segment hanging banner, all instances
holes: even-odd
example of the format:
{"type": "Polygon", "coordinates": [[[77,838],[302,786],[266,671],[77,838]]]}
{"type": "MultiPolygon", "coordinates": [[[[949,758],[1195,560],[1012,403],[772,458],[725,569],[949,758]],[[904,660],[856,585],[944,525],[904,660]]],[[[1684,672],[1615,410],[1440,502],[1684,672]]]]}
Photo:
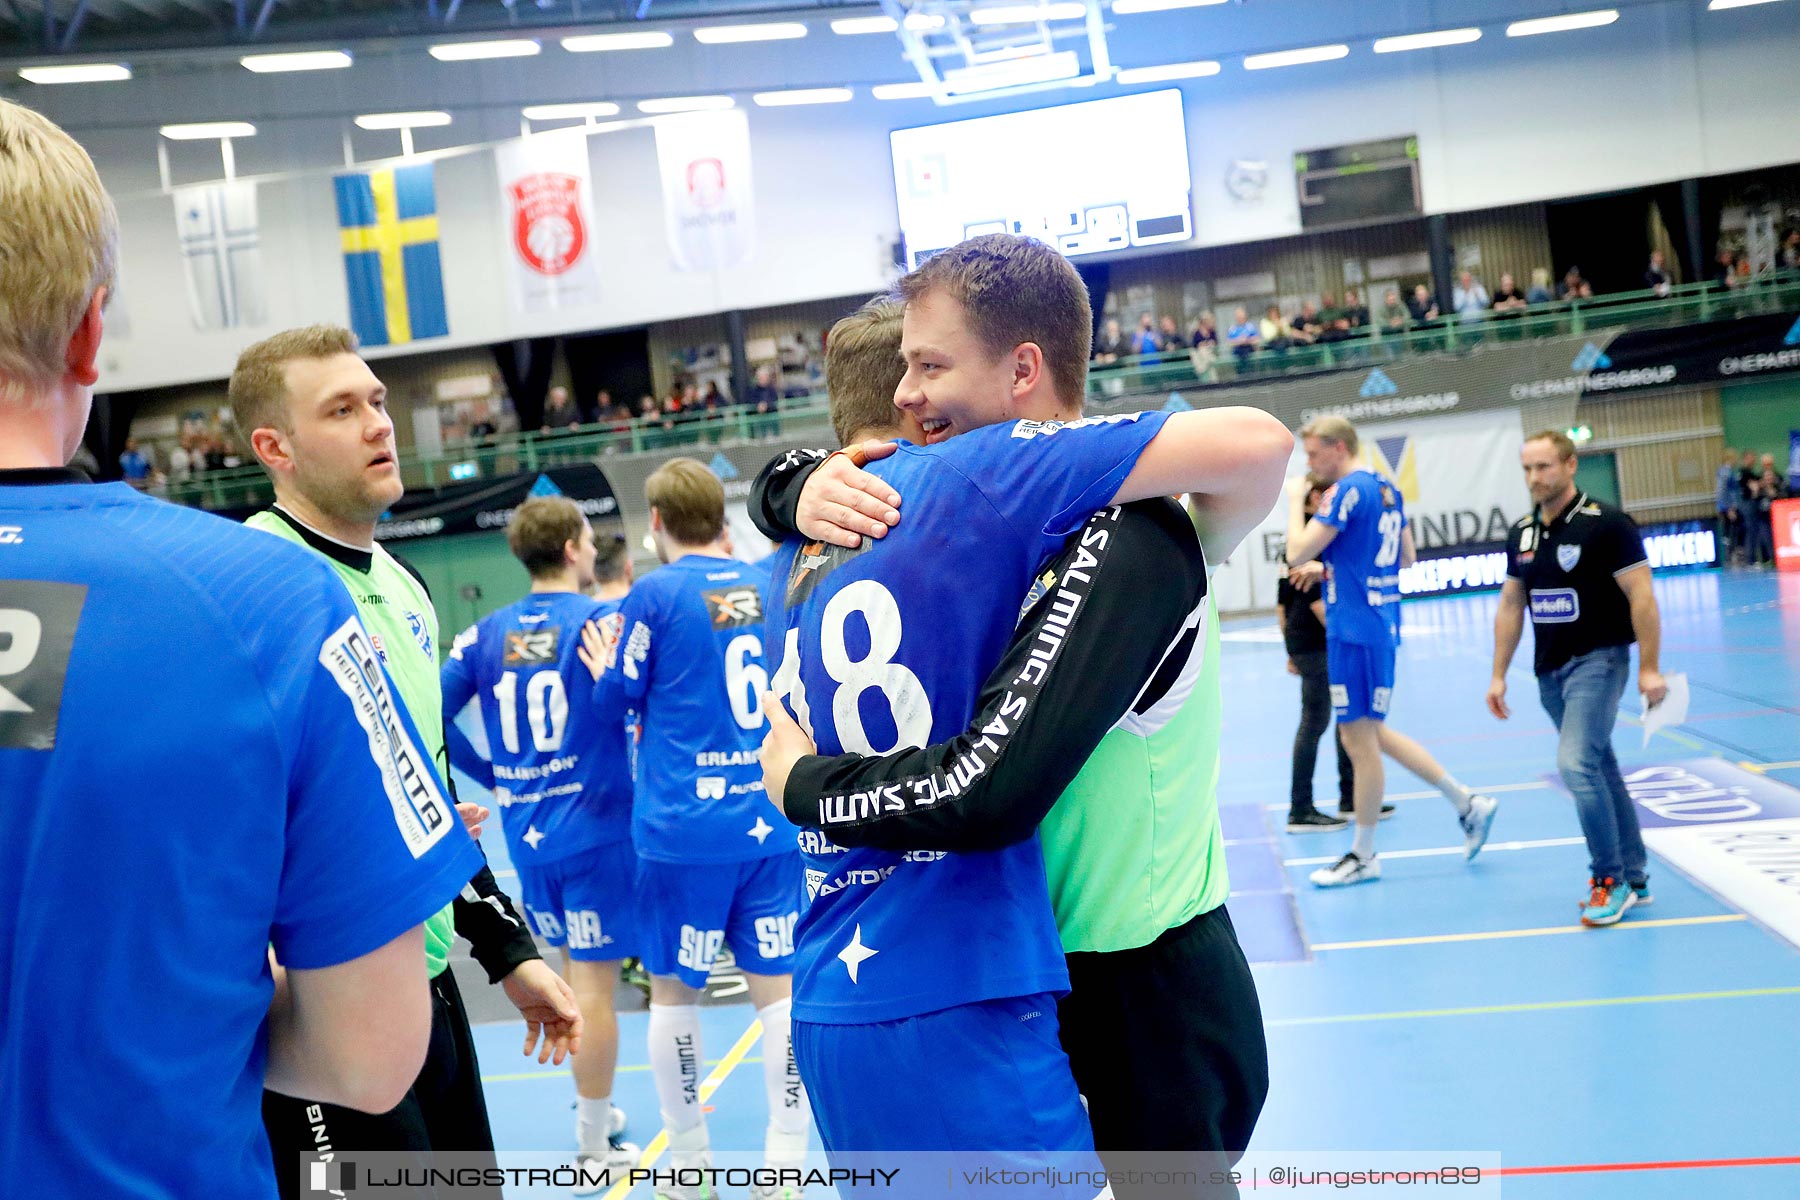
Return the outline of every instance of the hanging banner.
{"type": "Polygon", "coordinates": [[[587,137],[580,130],[533,135],[498,145],[496,154],[505,220],[507,271],[513,308],[531,313],[598,304],[600,300],[600,277],[593,244],[592,189],[587,137]]]}
{"type": "Polygon", "coordinates": [[[180,188],[173,193],[178,236],[184,261],[188,298],[195,329],[213,331],[263,324],[266,320],[265,294],[255,183],[231,182],[180,188]]]}
{"type": "MultiPolygon", "coordinates": [[[[1532,511],[1519,459],[1524,434],[1520,411],[1508,408],[1475,413],[1434,416],[1427,420],[1358,424],[1360,464],[1393,481],[1400,489],[1414,540],[1422,558],[1451,547],[1487,547],[1506,538],[1510,524],[1532,511]]],[[[1272,608],[1285,550],[1288,501],[1285,489],[1273,509],[1232,558],[1247,558],[1249,608],[1272,608]]],[[[1289,470],[1290,478],[1306,473],[1303,447],[1297,439],[1289,470]]]]}
{"type": "Polygon", "coordinates": [[[732,110],[657,118],[655,126],[668,240],[676,268],[685,271],[715,271],[740,266],[751,258],[754,238],[754,212],[747,117],[740,111],[732,110]]]}

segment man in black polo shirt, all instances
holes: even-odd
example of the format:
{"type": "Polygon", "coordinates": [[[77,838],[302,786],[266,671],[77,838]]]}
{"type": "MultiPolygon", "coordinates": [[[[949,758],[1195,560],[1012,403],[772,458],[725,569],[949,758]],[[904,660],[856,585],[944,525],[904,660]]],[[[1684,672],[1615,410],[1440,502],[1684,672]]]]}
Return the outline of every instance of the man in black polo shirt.
{"type": "Polygon", "coordinates": [[[1617,508],[1591,499],[1575,487],[1576,446],[1565,434],[1547,430],[1527,438],[1520,457],[1536,510],[1512,527],[1508,544],[1508,569],[1496,621],[1496,645],[1487,705],[1496,718],[1508,719],[1506,673],[1520,640],[1528,606],[1535,636],[1534,666],[1542,703],[1559,730],[1558,768],[1574,799],[1591,860],[1590,893],[1581,913],[1584,925],[1615,924],[1633,905],[1650,903],[1646,854],[1635,809],[1622,778],[1610,740],[1630,667],[1630,644],[1639,642],[1638,688],[1648,709],[1663,701],[1667,689],[1659,669],[1660,618],[1651,583],[1651,571],[1635,521],[1617,508]]]}

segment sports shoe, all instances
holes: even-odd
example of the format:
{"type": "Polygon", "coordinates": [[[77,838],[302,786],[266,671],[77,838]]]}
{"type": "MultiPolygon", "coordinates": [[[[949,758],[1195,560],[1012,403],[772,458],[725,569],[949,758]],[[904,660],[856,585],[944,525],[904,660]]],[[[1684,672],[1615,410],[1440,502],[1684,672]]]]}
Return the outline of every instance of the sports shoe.
{"type": "Polygon", "coordinates": [[[702,1177],[701,1181],[690,1184],[679,1183],[679,1172],[708,1169],[712,1166],[707,1125],[703,1123],[681,1133],[669,1135],[669,1155],[666,1165],[659,1170],[674,1174],[674,1181],[658,1184],[653,1192],[657,1200],[716,1200],[717,1193],[705,1180],[711,1176],[702,1177]]]}
{"type": "MultiPolygon", "coordinates": [[[[617,1137],[624,1132],[627,1124],[627,1114],[615,1103],[611,1107],[605,1133],[610,1141],[616,1141],[617,1137]]],[[[579,1104],[570,1106],[577,1109],[575,1132],[576,1146],[582,1146],[586,1140],[586,1134],[579,1116],[579,1104]]]]}
{"type": "Polygon", "coordinates": [[[1647,881],[1641,883],[1631,884],[1630,888],[1635,898],[1634,905],[1640,907],[1651,905],[1655,900],[1649,889],[1647,881]]]}
{"type": "Polygon", "coordinates": [[[1491,797],[1476,794],[1472,799],[1469,814],[1458,819],[1465,836],[1465,859],[1471,860],[1478,855],[1487,840],[1497,808],[1497,801],[1491,797]]]}
{"type": "Polygon", "coordinates": [[[1291,812],[1287,820],[1286,831],[1292,834],[1315,833],[1343,830],[1349,823],[1345,818],[1324,813],[1316,808],[1309,808],[1297,813],[1291,812]]]}
{"type": "MultiPolygon", "coordinates": [[[[1339,815],[1347,822],[1354,821],[1354,807],[1340,804],[1337,811],[1339,815]]],[[[1379,815],[1379,820],[1385,821],[1394,815],[1396,809],[1393,803],[1383,803],[1379,815]]]]}
{"type": "Polygon", "coordinates": [[[793,1184],[782,1184],[771,1186],[765,1186],[761,1184],[754,1184],[749,1191],[750,1200],[804,1200],[804,1188],[793,1184]]]}
{"type": "Polygon", "coordinates": [[[1364,861],[1353,852],[1347,852],[1332,866],[1314,871],[1309,877],[1312,883],[1321,888],[1341,887],[1379,880],[1381,873],[1379,858],[1374,858],[1364,861]]]}
{"type": "Polygon", "coordinates": [[[1618,922],[1637,901],[1634,889],[1618,884],[1611,876],[1600,879],[1591,880],[1591,892],[1587,903],[1583,908],[1581,918],[1582,924],[1593,927],[1612,925],[1618,922]]]}
{"type": "Polygon", "coordinates": [[[608,1138],[608,1147],[604,1153],[584,1151],[576,1155],[575,1165],[580,1181],[571,1191],[576,1196],[594,1195],[609,1189],[613,1184],[620,1181],[640,1161],[641,1151],[637,1145],[622,1140],[616,1133],[608,1138]]]}

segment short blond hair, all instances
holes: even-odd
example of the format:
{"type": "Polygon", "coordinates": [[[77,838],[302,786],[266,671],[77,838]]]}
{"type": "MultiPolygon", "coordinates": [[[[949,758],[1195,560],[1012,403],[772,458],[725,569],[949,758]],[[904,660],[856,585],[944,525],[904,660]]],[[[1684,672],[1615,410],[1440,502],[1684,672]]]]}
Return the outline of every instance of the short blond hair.
{"type": "Polygon", "coordinates": [[[582,530],[588,519],[574,502],[563,496],[530,497],[515,509],[506,526],[506,536],[510,550],[534,580],[555,575],[566,565],[565,548],[570,543],[579,543],[582,530]]]}
{"type": "Polygon", "coordinates": [[[315,325],[278,333],[243,350],[236,363],[228,385],[228,399],[239,436],[247,441],[256,429],[267,427],[291,430],[286,370],[289,363],[300,360],[321,359],[358,351],[358,342],[353,332],[339,326],[315,325]]]}
{"type": "Polygon", "coordinates": [[[840,446],[848,443],[854,434],[866,431],[894,432],[901,425],[893,399],[906,370],[901,350],[904,303],[881,296],[836,323],[829,332],[826,348],[826,376],[831,421],[840,446]]]}
{"type": "Polygon", "coordinates": [[[1346,418],[1333,414],[1317,416],[1304,425],[1300,431],[1302,438],[1311,437],[1324,441],[1340,443],[1351,455],[1359,451],[1359,437],[1353,424],[1346,418]]]}
{"type": "Polygon", "coordinates": [[[723,485],[718,476],[696,459],[678,456],[661,466],[646,480],[645,491],[649,506],[660,513],[663,525],[670,538],[686,546],[705,546],[722,536],[725,526],[723,485]]]}
{"type": "Polygon", "coordinates": [[[29,404],[46,394],[67,371],[67,346],[97,290],[113,286],[117,262],[118,218],[90,157],[68,134],[40,114],[0,99],[0,403],[29,404]]]}

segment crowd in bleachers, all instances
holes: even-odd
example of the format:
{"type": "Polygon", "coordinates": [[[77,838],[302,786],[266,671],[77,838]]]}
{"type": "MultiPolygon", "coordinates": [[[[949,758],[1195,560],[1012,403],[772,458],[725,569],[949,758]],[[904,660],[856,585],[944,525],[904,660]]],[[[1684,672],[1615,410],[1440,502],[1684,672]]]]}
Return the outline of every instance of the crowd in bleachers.
{"type": "MultiPolygon", "coordinates": [[[[1261,351],[1280,352],[1374,335],[1395,336],[1422,329],[1440,328],[1452,313],[1460,324],[1517,317],[1527,308],[1592,300],[1596,291],[1579,267],[1573,264],[1553,286],[1549,268],[1535,267],[1524,290],[1513,274],[1502,272],[1494,289],[1468,269],[1459,271],[1447,300],[1420,282],[1403,298],[1399,287],[1386,287],[1379,305],[1371,311],[1356,288],[1345,288],[1341,300],[1328,290],[1315,301],[1306,298],[1290,316],[1273,302],[1255,317],[1248,305],[1237,305],[1222,332],[1213,310],[1201,311],[1185,333],[1175,317],[1143,312],[1129,333],[1116,318],[1108,318],[1094,341],[1092,364],[1105,367],[1132,358],[1188,354],[1203,375],[1222,352],[1235,356],[1240,363],[1261,351]]],[[[1722,248],[1710,276],[1714,287],[1733,290],[1754,286],[1767,271],[1756,270],[1746,255],[1722,248]]],[[[1661,251],[1652,251],[1643,273],[1643,290],[1665,298],[1673,293],[1674,278],[1661,251]]],[[[1800,269],[1800,228],[1787,233],[1774,269],[1800,269]]]]}

